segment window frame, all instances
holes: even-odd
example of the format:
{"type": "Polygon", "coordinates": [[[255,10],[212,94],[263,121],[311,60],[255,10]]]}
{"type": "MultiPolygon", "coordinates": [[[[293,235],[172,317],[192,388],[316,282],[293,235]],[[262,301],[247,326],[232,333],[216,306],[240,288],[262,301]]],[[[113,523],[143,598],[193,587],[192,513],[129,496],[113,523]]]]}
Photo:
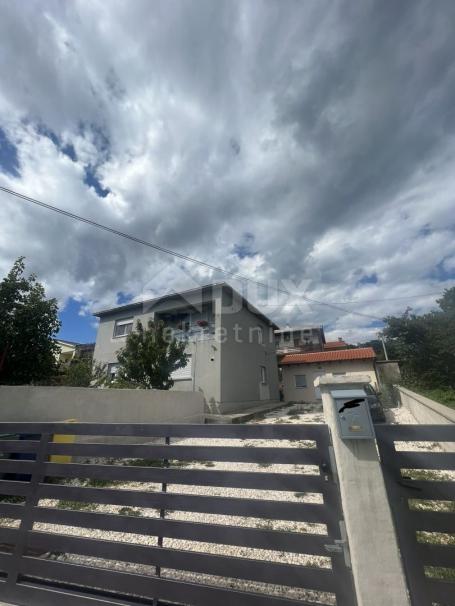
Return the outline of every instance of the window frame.
{"type": "Polygon", "coordinates": [[[296,389],[305,389],[308,387],[307,376],[306,374],[294,374],[294,384],[296,389]],[[297,378],[299,377],[303,377],[304,379],[305,385],[298,385],[297,382],[297,378]]]}
{"type": "Polygon", "coordinates": [[[113,338],[124,338],[128,336],[133,331],[134,321],[134,317],[127,317],[129,318],[124,318],[115,320],[113,334],[113,338]],[[117,328],[122,326],[131,326],[130,330],[122,334],[116,334],[117,328]]]}
{"type": "Polygon", "coordinates": [[[264,365],[260,365],[260,372],[261,384],[264,385],[268,384],[267,369],[268,368],[264,365]]]}

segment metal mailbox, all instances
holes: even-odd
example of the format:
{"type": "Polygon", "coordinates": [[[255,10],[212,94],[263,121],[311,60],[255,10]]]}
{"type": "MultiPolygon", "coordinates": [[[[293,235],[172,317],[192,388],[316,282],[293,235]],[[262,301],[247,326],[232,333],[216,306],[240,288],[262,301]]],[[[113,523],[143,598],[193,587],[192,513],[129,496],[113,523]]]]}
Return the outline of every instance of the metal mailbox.
{"type": "Polygon", "coordinates": [[[374,439],[375,435],[374,428],[371,417],[366,393],[362,389],[346,390],[331,390],[331,394],[334,400],[339,434],[341,438],[346,440],[357,439],[374,439]]]}

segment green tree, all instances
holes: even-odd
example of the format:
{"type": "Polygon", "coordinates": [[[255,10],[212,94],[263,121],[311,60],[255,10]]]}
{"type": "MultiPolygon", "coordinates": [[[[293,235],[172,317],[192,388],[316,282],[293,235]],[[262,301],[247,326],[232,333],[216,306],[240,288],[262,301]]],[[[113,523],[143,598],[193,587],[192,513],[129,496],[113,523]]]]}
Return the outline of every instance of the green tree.
{"type": "Polygon", "coordinates": [[[401,317],[388,317],[384,320],[386,325],[383,332],[387,347],[392,347],[397,358],[401,360],[402,373],[405,380],[409,383],[426,388],[455,388],[455,288],[446,289],[441,299],[437,301],[439,309],[430,312],[419,316],[412,313],[409,308],[401,317]]]}
{"type": "Polygon", "coordinates": [[[59,383],[63,385],[81,387],[98,387],[107,383],[107,373],[106,366],[93,361],[92,357],[79,357],[69,363],[70,364],[61,370],[59,383]]]}
{"type": "Polygon", "coordinates": [[[112,386],[127,387],[138,387],[148,389],[158,389],[169,390],[175,383],[171,377],[172,372],[186,365],[188,357],[185,353],[185,341],[180,342],[173,338],[162,322],[148,321],[146,329],[138,319],[136,329],[128,335],[125,346],[120,350],[117,357],[119,365],[118,375],[112,386]]]}
{"type": "Polygon", "coordinates": [[[6,384],[24,384],[49,380],[56,373],[58,348],[54,338],[60,327],[56,299],[46,299],[44,289],[33,273],[28,278],[24,276],[25,269],[24,258],[20,257],[16,261],[11,270],[0,284],[0,382],[6,384]]]}

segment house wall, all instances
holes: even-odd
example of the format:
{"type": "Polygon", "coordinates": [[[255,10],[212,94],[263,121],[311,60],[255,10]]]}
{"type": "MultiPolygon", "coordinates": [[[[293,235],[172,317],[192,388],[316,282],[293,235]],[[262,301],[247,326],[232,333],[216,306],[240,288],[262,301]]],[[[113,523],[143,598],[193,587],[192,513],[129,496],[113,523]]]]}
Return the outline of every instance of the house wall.
{"type": "Polygon", "coordinates": [[[221,361],[221,394],[219,410],[213,411],[223,413],[250,407],[255,404],[279,400],[278,369],[273,329],[255,314],[248,310],[234,294],[231,306],[227,296],[223,296],[223,312],[221,318],[221,329],[225,342],[220,345],[221,361]],[[260,366],[266,366],[267,383],[262,385],[260,366]],[[259,326],[262,330],[263,338],[261,344],[259,337],[259,326]]]}
{"type": "Polygon", "coordinates": [[[285,401],[302,402],[314,402],[320,400],[314,386],[314,381],[316,377],[323,374],[344,373],[349,376],[364,375],[366,374],[371,377],[371,384],[377,389],[377,380],[373,360],[353,360],[351,361],[327,362],[311,364],[301,364],[283,365],[282,369],[283,375],[283,388],[285,401]],[[307,388],[295,388],[295,376],[300,374],[305,375],[307,388]]]}
{"type": "MultiPolygon", "coordinates": [[[[98,330],[94,354],[94,359],[104,364],[115,363],[117,359],[117,353],[124,345],[127,337],[113,337],[114,329],[116,320],[133,317],[134,325],[138,319],[145,325],[150,319],[154,319],[156,313],[183,308],[192,304],[196,305],[201,303],[200,292],[187,294],[184,299],[173,301],[166,300],[153,306],[153,309],[144,309],[141,305],[138,309],[114,311],[107,316],[101,317],[98,330]]],[[[220,401],[220,354],[214,345],[214,337],[199,341],[189,341],[185,351],[192,356],[193,379],[176,380],[172,391],[196,392],[202,394],[207,403],[220,401]]],[[[215,330],[220,327],[221,297],[221,287],[213,287],[212,298],[214,309],[215,330]]]]}

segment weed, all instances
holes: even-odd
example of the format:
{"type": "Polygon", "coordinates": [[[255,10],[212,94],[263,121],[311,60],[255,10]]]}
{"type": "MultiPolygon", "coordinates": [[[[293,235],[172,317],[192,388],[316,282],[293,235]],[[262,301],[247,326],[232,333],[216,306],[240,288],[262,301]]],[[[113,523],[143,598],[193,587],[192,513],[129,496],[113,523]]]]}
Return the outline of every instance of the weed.
{"type": "Polygon", "coordinates": [[[455,568],[436,567],[430,566],[425,566],[425,576],[430,578],[447,580],[451,581],[455,581],[455,568]]]}
{"type": "Polygon", "coordinates": [[[25,497],[14,495],[0,495],[0,502],[5,503],[10,503],[14,504],[25,503],[25,497]]]}
{"type": "Polygon", "coordinates": [[[86,487],[101,488],[108,487],[112,487],[117,485],[121,483],[118,481],[100,479],[96,478],[91,478],[93,479],[87,479],[84,484],[86,487]]]}
{"type": "Polygon", "coordinates": [[[129,507],[123,507],[119,509],[118,513],[119,515],[123,515],[135,517],[139,517],[143,515],[140,509],[129,507]]]}
{"type": "Polygon", "coordinates": [[[75,511],[86,510],[92,510],[96,509],[96,504],[79,501],[60,500],[57,505],[58,508],[63,509],[67,509],[75,511]]]}

